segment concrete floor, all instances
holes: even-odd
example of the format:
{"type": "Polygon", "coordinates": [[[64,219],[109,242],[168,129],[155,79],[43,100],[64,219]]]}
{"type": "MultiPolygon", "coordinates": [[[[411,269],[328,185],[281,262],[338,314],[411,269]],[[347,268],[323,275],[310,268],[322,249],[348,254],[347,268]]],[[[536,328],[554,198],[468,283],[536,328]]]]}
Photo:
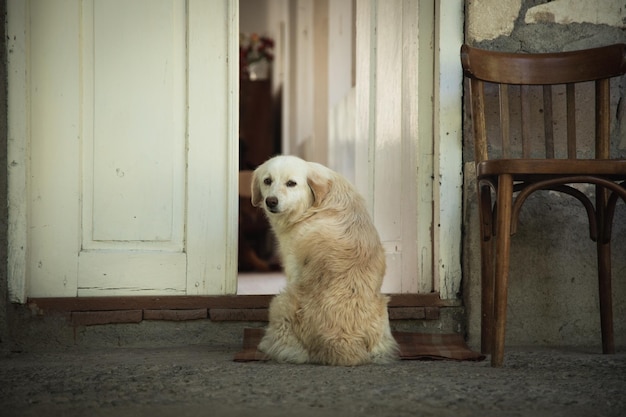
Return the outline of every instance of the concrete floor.
{"type": "Polygon", "coordinates": [[[10,353],[0,359],[0,415],[5,416],[169,416],[182,417],[203,415],[222,416],[427,416],[568,416],[626,416],[626,351],[614,355],[601,355],[594,349],[508,348],[505,368],[492,369],[488,362],[400,361],[391,365],[338,368],[308,365],[298,366],[256,362],[236,363],[231,360],[237,347],[191,345],[181,347],[84,349],[74,348],[53,352],[10,353]]]}

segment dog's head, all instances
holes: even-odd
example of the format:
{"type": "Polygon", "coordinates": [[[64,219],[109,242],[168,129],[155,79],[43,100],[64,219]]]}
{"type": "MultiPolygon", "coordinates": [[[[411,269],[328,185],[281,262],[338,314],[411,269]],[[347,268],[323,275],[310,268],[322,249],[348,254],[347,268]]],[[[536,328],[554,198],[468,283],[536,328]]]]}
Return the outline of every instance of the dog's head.
{"type": "Polygon", "coordinates": [[[252,204],[257,207],[262,207],[270,218],[279,216],[290,217],[302,214],[312,207],[319,206],[322,202],[330,189],[332,181],[332,171],[319,164],[308,162],[293,156],[277,156],[265,162],[254,171],[251,186],[252,198],[252,204]]]}

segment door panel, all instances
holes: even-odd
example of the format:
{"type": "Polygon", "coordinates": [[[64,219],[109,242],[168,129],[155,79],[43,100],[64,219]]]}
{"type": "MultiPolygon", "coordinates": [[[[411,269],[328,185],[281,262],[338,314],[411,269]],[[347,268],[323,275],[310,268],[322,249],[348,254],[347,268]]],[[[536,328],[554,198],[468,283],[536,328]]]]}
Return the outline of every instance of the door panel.
{"type": "Polygon", "coordinates": [[[186,295],[186,257],[184,253],[168,253],[160,251],[155,251],[146,253],[125,251],[107,252],[95,252],[81,251],[79,258],[79,281],[78,296],[127,295],[186,295]]]}
{"type": "Polygon", "coordinates": [[[84,215],[83,220],[83,249],[118,248],[122,241],[127,249],[154,249],[183,251],[185,181],[185,90],[185,2],[144,0],[129,2],[122,0],[95,0],[93,9],[84,8],[83,45],[84,71],[83,164],[84,215]]]}
{"type": "Polygon", "coordinates": [[[356,126],[355,169],[357,186],[367,198],[386,253],[387,269],[382,291],[390,293],[427,293],[433,291],[432,240],[432,189],[433,175],[432,146],[433,142],[432,125],[428,120],[432,115],[432,43],[433,23],[432,2],[414,2],[403,0],[388,0],[357,3],[357,63],[369,63],[369,65],[357,65],[356,88],[356,126]]]}

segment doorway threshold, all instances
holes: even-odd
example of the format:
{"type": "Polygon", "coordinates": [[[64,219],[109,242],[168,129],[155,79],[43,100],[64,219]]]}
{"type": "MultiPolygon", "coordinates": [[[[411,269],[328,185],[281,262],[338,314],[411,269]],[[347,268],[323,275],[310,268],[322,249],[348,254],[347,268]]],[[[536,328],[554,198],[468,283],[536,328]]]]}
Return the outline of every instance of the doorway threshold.
{"type": "Polygon", "coordinates": [[[286,275],[282,272],[277,272],[262,273],[254,272],[243,272],[238,274],[238,282],[237,295],[274,295],[279,293],[283,289],[286,284],[286,275]]]}
{"type": "MultiPolygon", "coordinates": [[[[75,326],[85,326],[101,324],[134,323],[157,320],[174,321],[183,321],[205,319],[212,321],[267,321],[268,310],[273,294],[263,294],[247,295],[238,295],[192,296],[154,296],[86,297],[30,298],[27,303],[30,314],[37,316],[60,315],[65,317],[75,326]]],[[[390,294],[388,309],[390,320],[439,320],[441,307],[461,307],[461,300],[441,300],[438,293],[426,294],[390,294]]],[[[280,291],[280,284],[284,277],[276,273],[273,277],[274,290],[280,291]]],[[[263,286],[264,291],[269,291],[269,286],[263,286]]]]}

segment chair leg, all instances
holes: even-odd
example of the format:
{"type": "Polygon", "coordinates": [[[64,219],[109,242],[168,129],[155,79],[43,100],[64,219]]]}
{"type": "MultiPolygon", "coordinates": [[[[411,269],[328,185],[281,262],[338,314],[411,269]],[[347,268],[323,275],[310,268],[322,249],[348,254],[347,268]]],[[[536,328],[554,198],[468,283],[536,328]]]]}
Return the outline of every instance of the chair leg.
{"type": "Polygon", "coordinates": [[[478,192],[479,202],[480,224],[481,252],[481,352],[484,354],[490,354],[493,341],[492,333],[493,325],[494,289],[493,243],[493,217],[491,197],[491,188],[488,186],[479,186],[478,192]]]}
{"type": "Polygon", "coordinates": [[[493,241],[491,240],[481,242],[481,250],[482,254],[481,259],[482,264],[481,267],[482,271],[481,278],[481,353],[490,355],[493,342],[494,302],[494,293],[493,258],[492,254],[493,250],[493,241]]]}
{"type": "Polygon", "coordinates": [[[606,220],[605,222],[607,194],[605,189],[601,187],[597,187],[596,194],[596,208],[598,224],[597,254],[598,266],[599,301],[600,307],[601,325],[602,343],[603,353],[607,354],[611,354],[615,353],[613,322],[612,295],[611,282],[611,253],[610,236],[607,236],[606,220]]]}
{"type": "Polygon", "coordinates": [[[607,354],[611,354],[615,353],[612,304],[611,275],[611,257],[610,242],[602,243],[598,241],[598,267],[599,291],[602,341],[603,353],[607,354]]]}
{"type": "Polygon", "coordinates": [[[512,204],[513,180],[511,175],[501,175],[498,180],[497,203],[497,219],[495,265],[494,319],[493,328],[493,340],[491,354],[491,365],[494,367],[499,367],[503,365],[506,324],[508,280],[510,257],[511,224],[512,204]]]}

